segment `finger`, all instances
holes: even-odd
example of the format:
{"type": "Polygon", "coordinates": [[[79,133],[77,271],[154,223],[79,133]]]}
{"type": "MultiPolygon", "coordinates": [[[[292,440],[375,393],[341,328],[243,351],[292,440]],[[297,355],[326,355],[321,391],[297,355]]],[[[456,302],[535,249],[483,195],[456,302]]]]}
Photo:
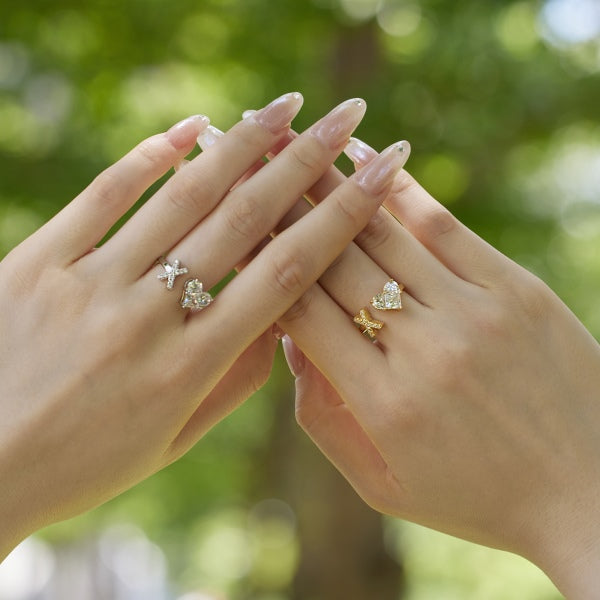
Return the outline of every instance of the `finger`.
{"type": "Polygon", "coordinates": [[[118,219],[129,210],[147,188],[175,165],[179,164],[185,155],[192,150],[197,136],[209,123],[208,117],[196,115],[178,123],[165,133],[153,136],[145,140],[116,163],[104,171],[76,198],[39,231],[51,245],[51,255],[56,257],[62,262],[71,263],[87,253],[96,246],[118,219]]]}
{"type": "MultiPolygon", "coordinates": [[[[363,230],[358,234],[348,250],[326,273],[327,283],[320,279],[325,288],[339,298],[350,299],[360,297],[370,299],[381,287],[387,279],[392,278],[402,283],[409,294],[420,303],[433,307],[442,302],[447,302],[448,295],[453,291],[457,294],[463,293],[458,285],[460,281],[450,272],[418,241],[407,231],[389,211],[382,207],[375,214],[363,230]],[[356,294],[348,294],[348,287],[352,281],[362,288],[372,286],[370,296],[355,287],[356,294]],[[358,259],[365,268],[356,268],[353,275],[347,263],[358,259]],[[367,262],[355,252],[357,244],[370,258],[367,262]],[[330,277],[337,270],[346,271],[347,277],[330,277]],[[334,283],[341,289],[335,294],[334,283]],[[387,274],[382,282],[382,271],[387,274]],[[368,269],[369,263],[375,267],[368,269]]],[[[312,204],[317,204],[334,189],[346,180],[346,176],[332,166],[306,194],[312,204]]],[[[306,202],[302,199],[285,216],[279,224],[278,230],[282,230],[303,216],[309,210],[306,202]]],[[[402,142],[406,161],[410,154],[410,147],[407,142],[402,142]]],[[[377,153],[371,149],[372,154],[362,164],[367,165],[377,153]]],[[[346,147],[345,153],[355,139],[351,138],[351,142],[346,147]]],[[[357,309],[351,309],[354,315],[357,309]]]]}
{"type": "Polygon", "coordinates": [[[316,367],[304,357],[298,361],[298,356],[302,353],[286,335],[283,339],[283,345],[288,362],[295,375],[296,401],[296,417],[299,424],[323,453],[336,467],[362,497],[374,508],[382,512],[389,512],[385,498],[390,496],[383,487],[389,479],[387,465],[376,447],[333,387],[316,367]],[[294,363],[303,362],[301,369],[293,368],[294,363]]]}
{"type": "Polygon", "coordinates": [[[184,454],[192,447],[215,425],[223,419],[266,383],[271,371],[274,356],[277,346],[277,340],[270,330],[264,333],[247,348],[195,411],[171,445],[167,458],[168,462],[175,460],[184,454]]]}
{"type": "MultiPolygon", "coordinates": [[[[354,316],[364,307],[373,312],[375,317],[379,318],[370,306],[373,296],[381,291],[385,283],[390,280],[392,271],[386,272],[360,248],[354,243],[350,243],[325,271],[319,279],[319,284],[342,309],[350,316],[354,316]]],[[[306,202],[302,205],[298,204],[288,213],[282,222],[283,226],[296,222],[312,210],[306,202]]],[[[413,318],[417,313],[418,302],[405,290],[401,297],[401,304],[413,318]]],[[[377,338],[382,346],[387,347],[387,337],[399,333],[386,326],[380,333],[377,338]]],[[[396,319],[395,322],[402,327],[401,320],[396,319]]]]}
{"type": "MultiPolygon", "coordinates": [[[[385,207],[404,224],[407,230],[427,248],[432,252],[435,257],[463,280],[485,287],[489,287],[504,277],[511,261],[465,226],[418,184],[405,170],[398,174],[391,193],[385,202],[385,207]]],[[[354,138],[350,151],[354,145],[357,166],[363,166],[376,155],[375,151],[362,142],[354,138]]]]}
{"type": "Polygon", "coordinates": [[[385,424],[390,413],[385,403],[384,385],[388,368],[386,354],[378,344],[374,344],[356,328],[351,317],[335,303],[318,284],[311,287],[293,307],[280,317],[277,323],[281,328],[295,343],[309,361],[316,365],[342,398],[347,399],[347,406],[369,435],[385,424]],[[378,410],[374,412],[371,399],[378,398],[378,410]],[[378,380],[373,376],[376,372],[380,374],[378,380]],[[365,396],[365,389],[369,390],[368,397],[365,396]]]}
{"type": "Polygon", "coordinates": [[[251,178],[236,186],[213,212],[209,215],[170,252],[183,260],[191,272],[201,273],[203,284],[210,288],[219,281],[255,247],[263,238],[269,234],[299,196],[318,179],[340,153],[351,133],[365,114],[365,102],[353,99],[343,103],[292,142],[275,158],[256,172],[251,178]],[[285,191],[280,185],[285,180],[285,191]]]}
{"type": "Polygon", "coordinates": [[[174,246],[208,214],[212,211],[242,175],[257,162],[286,130],[290,122],[300,109],[302,102],[301,94],[291,93],[278,98],[251,118],[237,124],[212,147],[198,156],[176,174],[144,205],[104,247],[102,255],[97,260],[113,266],[120,260],[127,277],[138,276],[147,271],[157,257],[174,246]],[[128,261],[122,261],[122,256],[128,256],[128,261]],[[130,248],[135,248],[136,252],[132,253],[130,248]]]}
{"type": "Polygon", "coordinates": [[[190,336],[202,331],[204,338],[213,339],[221,354],[235,356],[240,344],[246,345],[290,308],[364,226],[385,196],[402,159],[398,149],[393,147],[380,157],[374,167],[355,175],[332,193],[327,199],[300,221],[289,228],[267,245],[255,260],[225,287],[210,309],[193,316],[189,325],[190,336]],[[387,165],[389,177],[386,181],[376,176],[387,165]]]}
{"type": "MultiPolygon", "coordinates": [[[[216,143],[221,138],[226,134],[214,126],[210,126],[198,136],[198,144],[202,151],[206,151],[216,143]]],[[[259,160],[242,175],[242,177],[231,187],[234,188],[248,179],[266,164],[261,160],[259,160]]]]}

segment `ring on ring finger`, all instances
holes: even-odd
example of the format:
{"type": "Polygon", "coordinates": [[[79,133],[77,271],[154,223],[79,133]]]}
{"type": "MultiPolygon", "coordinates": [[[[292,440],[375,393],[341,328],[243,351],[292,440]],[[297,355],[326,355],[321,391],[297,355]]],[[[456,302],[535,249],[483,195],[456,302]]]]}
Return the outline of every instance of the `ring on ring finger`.
{"type": "MultiPolygon", "coordinates": [[[[203,290],[203,284],[198,278],[190,278],[185,281],[183,291],[179,301],[181,308],[201,310],[207,307],[214,300],[210,293],[203,290]]],[[[179,260],[175,258],[171,264],[163,254],[155,263],[163,267],[164,272],[157,275],[157,279],[166,281],[166,287],[168,291],[174,289],[175,279],[180,275],[188,273],[188,269],[180,264],[179,260]]]]}

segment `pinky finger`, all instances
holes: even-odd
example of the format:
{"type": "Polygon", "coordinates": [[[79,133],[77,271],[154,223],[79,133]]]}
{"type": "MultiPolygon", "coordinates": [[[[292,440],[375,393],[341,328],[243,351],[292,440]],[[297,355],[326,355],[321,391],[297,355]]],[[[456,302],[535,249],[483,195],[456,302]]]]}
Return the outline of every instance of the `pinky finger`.
{"type": "MultiPolygon", "coordinates": [[[[317,446],[348,481],[360,496],[373,508],[381,512],[390,513],[392,504],[389,497],[396,497],[400,490],[389,490],[388,467],[377,448],[327,379],[308,359],[304,358],[301,370],[296,372],[296,415],[298,423],[317,446]]],[[[300,352],[291,340],[284,336],[284,348],[289,361],[291,354],[300,352]]]]}

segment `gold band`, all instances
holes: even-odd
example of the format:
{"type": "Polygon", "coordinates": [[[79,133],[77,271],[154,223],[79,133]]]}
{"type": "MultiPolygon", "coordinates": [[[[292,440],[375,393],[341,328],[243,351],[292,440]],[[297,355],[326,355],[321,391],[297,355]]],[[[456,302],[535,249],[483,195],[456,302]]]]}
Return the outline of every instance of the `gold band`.
{"type": "Polygon", "coordinates": [[[364,335],[373,341],[376,340],[377,332],[383,327],[384,323],[373,318],[367,308],[362,308],[354,318],[353,321],[364,335]]]}

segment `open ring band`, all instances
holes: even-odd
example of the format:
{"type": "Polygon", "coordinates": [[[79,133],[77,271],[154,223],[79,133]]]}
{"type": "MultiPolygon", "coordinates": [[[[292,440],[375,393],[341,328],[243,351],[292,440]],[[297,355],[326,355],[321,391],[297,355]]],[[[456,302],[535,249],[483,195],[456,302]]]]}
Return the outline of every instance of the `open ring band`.
{"type": "Polygon", "coordinates": [[[353,321],[362,333],[372,341],[375,341],[378,331],[383,327],[384,323],[381,321],[374,319],[367,308],[362,308],[354,318],[353,321]]]}
{"type": "MultiPolygon", "coordinates": [[[[200,310],[206,307],[213,302],[213,298],[209,292],[204,291],[202,282],[196,278],[191,278],[185,281],[184,288],[180,300],[180,306],[185,309],[193,309],[200,310]]],[[[155,262],[164,268],[164,272],[157,275],[157,279],[165,281],[167,290],[172,290],[174,287],[175,280],[179,275],[188,273],[188,268],[181,266],[180,261],[176,259],[171,263],[167,260],[165,256],[162,256],[155,262]]]]}

